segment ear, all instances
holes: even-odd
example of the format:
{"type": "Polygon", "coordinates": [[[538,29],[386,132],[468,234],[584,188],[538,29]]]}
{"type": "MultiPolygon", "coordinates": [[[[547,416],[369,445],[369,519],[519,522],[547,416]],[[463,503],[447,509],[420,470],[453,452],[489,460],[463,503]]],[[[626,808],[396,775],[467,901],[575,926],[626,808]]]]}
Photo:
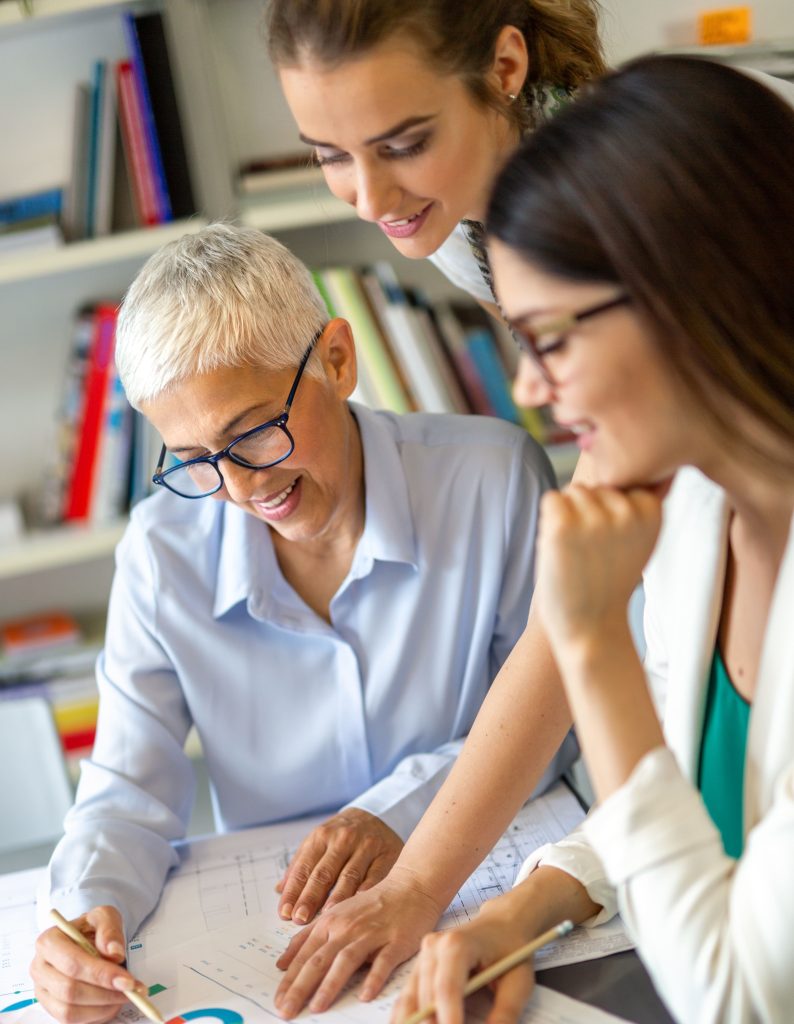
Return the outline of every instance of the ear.
{"type": "Polygon", "coordinates": [[[334,318],[326,326],[318,342],[317,351],[323,365],[327,380],[339,399],[343,401],[350,397],[355,388],[357,380],[357,369],[355,345],[351,328],[346,319],[334,318]]]}
{"type": "Polygon", "coordinates": [[[523,33],[516,26],[506,25],[500,31],[494,49],[494,56],[491,72],[492,81],[497,88],[506,98],[511,95],[517,96],[523,88],[529,68],[529,61],[526,40],[523,33]]]}

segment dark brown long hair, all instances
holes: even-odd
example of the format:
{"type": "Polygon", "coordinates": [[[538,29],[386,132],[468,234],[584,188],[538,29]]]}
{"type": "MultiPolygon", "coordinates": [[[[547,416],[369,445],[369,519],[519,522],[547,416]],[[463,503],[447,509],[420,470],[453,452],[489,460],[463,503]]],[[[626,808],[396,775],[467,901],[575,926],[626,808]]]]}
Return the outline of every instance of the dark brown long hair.
{"type": "Polygon", "coordinates": [[[423,49],[429,61],[440,71],[460,75],[478,101],[501,108],[510,117],[518,116],[516,108],[505,108],[504,99],[493,95],[484,78],[492,64],[498,34],[508,24],[520,28],[526,40],[529,56],[529,72],[524,88],[527,109],[532,107],[536,87],[546,84],[570,90],[606,71],[598,30],[598,0],[270,0],[265,18],[271,58],[277,66],[292,66],[309,59],[330,67],[363,54],[396,34],[407,36],[423,49]]]}
{"type": "Polygon", "coordinates": [[[780,97],[746,74],[702,59],[669,57],[642,58],[598,83],[520,146],[496,180],[488,214],[487,230],[533,265],[573,280],[613,282],[625,290],[652,327],[661,354],[722,437],[779,471],[794,472],[794,112],[780,97]],[[770,445],[739,434],[730,412],[738,404],[782,443],[783,455],[769,455],[770,445]]]}

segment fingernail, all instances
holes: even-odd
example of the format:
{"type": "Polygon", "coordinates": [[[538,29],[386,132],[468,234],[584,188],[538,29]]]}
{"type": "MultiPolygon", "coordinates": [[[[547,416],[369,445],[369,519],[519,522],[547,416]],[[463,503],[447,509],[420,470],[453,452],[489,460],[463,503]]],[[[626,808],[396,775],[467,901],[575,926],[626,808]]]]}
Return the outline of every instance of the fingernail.
{"type": "Polygon", "coordinates": [[[287,903],[281,908],[280,913],[283,919],[287,919],[291,918],[293,908],[293,904],[287,903]]]}
{"type": "Polygon", "coordinates": [[[327,1007],[327,1003],[325,998],[315,998],[310,1002],[309,1007],[310,1012],[315,1013],[321,1013],[325,1011],[327,1007]]]}
{"type": "Polygon", "coordinates": [[[288,1000],[279,1007],[279,1011],[283,1016],[287,1017],[291,1017],[294,1013],[296,1008],[294,1003],[292,1001],[288,1000]]]}
{"type": "Polygon", "coordinates": [[[120,943],[116,941],[111,941],[108,946],[108,951],[110,955],[115,956],[124,956],[124,948],[120,943]]]}
{"type": "Polygon", "coordinates": [[[135,980],[129,977],[120,976],[113,979],[113,988],[119,991],[129,992],[135,990],[137,986],[135,980]]]}
{"type": "Polygon", "coordinates": [[[304,907],[299,907],[293,916],[293,920],[300,924],[304,924],[308,921],[309,915],[309,911],[304,907]]]}

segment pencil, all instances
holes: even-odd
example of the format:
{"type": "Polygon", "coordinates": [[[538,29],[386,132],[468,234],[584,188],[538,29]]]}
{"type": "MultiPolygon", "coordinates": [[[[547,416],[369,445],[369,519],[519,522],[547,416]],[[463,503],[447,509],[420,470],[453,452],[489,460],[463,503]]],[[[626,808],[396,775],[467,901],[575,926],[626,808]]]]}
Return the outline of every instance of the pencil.
{"type": "MultiPolygon", "coordinates": [[[[463,991],[464,998],[475,992],[528,959],[539,949],[556,938],[564,936],[570,932],[574,926],[570,920],[565,920],[528,943],[502,958],[469,979],[463,991]]],[[[434,1004],[430,1004],[417,1011],[407,1018],[404,1024],[419,1024],[437,1012],[434,1004]]]]}
{"type": "MultiPolygon", "coordinates": [[[[72,923],[67,920],[55,909],[51,908],[49,912],[50,919],[61,931],[79,946],[82,950],[90,955],[101,958],[101,955],[89,939],[78,930],[72,923]]],[[[133,1003],[147,1018],[156,1024],[164,1024],[164,1019],[160,1013],[146,997],[134,991],[129,991],[123,993],[129,1001],[133,1003]]]]}

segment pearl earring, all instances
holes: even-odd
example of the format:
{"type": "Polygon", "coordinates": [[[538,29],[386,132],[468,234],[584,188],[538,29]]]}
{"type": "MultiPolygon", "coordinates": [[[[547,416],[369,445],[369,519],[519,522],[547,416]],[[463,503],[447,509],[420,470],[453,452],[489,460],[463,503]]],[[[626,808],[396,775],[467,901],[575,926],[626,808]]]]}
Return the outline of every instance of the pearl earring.
{"type": "Polygon", "coordinates": [[[517,98],[517,94],[509,93],[507,95],[509,100],[511,103],[515,102],[517,98]]]}

